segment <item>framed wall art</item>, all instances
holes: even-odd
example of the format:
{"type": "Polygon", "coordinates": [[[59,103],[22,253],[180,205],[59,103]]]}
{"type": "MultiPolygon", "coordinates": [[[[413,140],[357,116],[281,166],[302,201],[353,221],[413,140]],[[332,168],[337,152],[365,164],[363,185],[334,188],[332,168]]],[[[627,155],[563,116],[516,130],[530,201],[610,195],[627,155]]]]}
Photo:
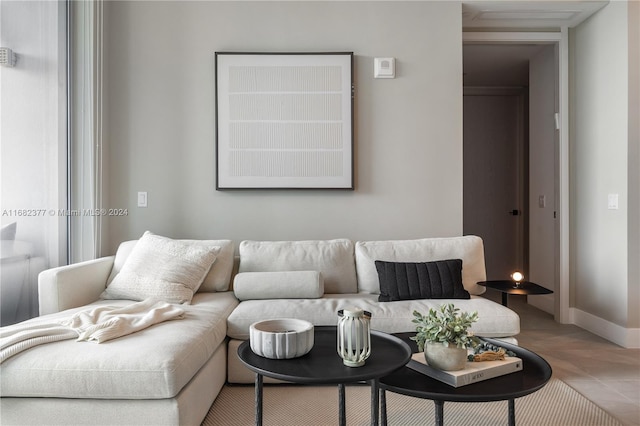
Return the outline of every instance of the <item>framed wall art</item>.
{"type": "Polygon", "coordinates": [[[353,53],[259,53],[215,52],[216,104],[216,189],[353,189],[353,53]]]}

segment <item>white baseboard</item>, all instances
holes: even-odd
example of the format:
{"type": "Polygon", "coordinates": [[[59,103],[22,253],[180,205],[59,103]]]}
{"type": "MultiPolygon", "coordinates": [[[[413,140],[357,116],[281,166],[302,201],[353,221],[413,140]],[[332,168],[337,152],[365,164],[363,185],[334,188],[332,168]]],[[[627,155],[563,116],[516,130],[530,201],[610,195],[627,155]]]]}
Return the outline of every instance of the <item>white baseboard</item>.
{"type": "Polygon", "coordinates": [[[570,308],[570,322],[588,331],[623,347],[636,349],[640,348],[640,328],[626,328],[576,308],[570,308]]]}

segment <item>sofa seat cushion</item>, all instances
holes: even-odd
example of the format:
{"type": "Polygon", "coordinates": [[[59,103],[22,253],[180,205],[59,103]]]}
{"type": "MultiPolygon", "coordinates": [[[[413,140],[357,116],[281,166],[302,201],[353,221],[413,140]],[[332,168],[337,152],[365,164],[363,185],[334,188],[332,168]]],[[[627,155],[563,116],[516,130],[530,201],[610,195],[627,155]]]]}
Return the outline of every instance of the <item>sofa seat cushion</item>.
{"type": "MultiPolygon", "coordinates": [[[[45,344],[29,349],[6,360],[2,365],[2,379],[0,385],[1,397],[41,397],[103,399],[158,399],[175,397],[209,359],[226,337],[226,318],[238,303],[232,292],[196,293],[190,305],[182,305],[185,315],[184,319],[164,322],[136,333],[100,344],[70,340],[45,344]]],[[[125,306],[133,302],[120,300],[104,300],[82,307],[36,318],[28,322],[47,323],[67,317],[73,313],[99,306],[125,306]]]]}
{"type": "Polygon", "coordinates": [[[459,259],[463,260],[462,269],[462,280],[464,288],[472,295],[479,295],[485,292],[485,287],[477,285],[477,282],[486,281],[483,240],[476,236],[461,236],[463,237],[440,238],[430,238],[411,240],[400,240],[357,242],[355,246],[355,254],[358,284],[358,292],[380,294],[379,279],[374,261],[401,262],[427,262],[451,259],[459,259]]]}
{"type": "Polygon", "coordinates": [[[426,314],[430,308],[436,308],[445,303],[453,303],[463,311],[478,311],[479,321],[474,323],[471,330],[478,335],[486,337],[505,337],[517,335],[520,330],[520,318],[514,311],[497,303],[479,296],[473,296],[469,299],[428,299],[395,301],[383,303],[377,302],[378,296],[370,294],[326,294],[320,299],[247,300],[240,303],[227,320],[228,336],[234,339],[247,340],[249,336],[249,326],[256,321],[277,318],[295,318],[307,320],[318,326],[325,325],[337,325],[337,310],[355,306],[372,313],[371,329],[391,333],[415,331],[413,311],[417,310],[426,314]]]}
{"type": "Polygon", "coordinates": [[[329,293],[357,293],[357,284],[353,242],[346,239],[336,239],[334,240],[285,241],[242,241],[239,246],[239,253],[240,257],[239,272],[309,271],[317,271],[321,273],[324,279],[324,292],[329,293]]]}

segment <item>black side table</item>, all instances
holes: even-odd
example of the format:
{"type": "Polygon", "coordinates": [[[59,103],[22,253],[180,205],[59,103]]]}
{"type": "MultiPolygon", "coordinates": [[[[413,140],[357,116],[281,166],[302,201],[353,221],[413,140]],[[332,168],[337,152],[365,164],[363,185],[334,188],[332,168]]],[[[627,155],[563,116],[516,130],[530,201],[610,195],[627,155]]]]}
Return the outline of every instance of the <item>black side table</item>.
{"type": "Polygon", "coordinates": [[[552,291],[532,282],[526,281],[522,281],[516,286],[515,282],[511,280],[493,280],[489,281],[483,281],[476,283],[479,285],[485,286],[502,292],[502,306],[508,306],[508,294],[523,295],[532,295],[551,294],[554,292],[552,291]]]}

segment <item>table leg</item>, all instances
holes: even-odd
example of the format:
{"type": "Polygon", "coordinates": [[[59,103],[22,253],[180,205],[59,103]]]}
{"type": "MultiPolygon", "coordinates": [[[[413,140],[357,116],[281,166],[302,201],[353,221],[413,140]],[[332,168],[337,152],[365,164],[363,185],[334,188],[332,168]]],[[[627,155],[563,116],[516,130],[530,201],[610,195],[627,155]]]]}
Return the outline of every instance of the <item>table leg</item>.
{"type": "Polygon", "coordinates": [[[515,426],[515,400],[513,399],[509,399],[508,402],[508,425],[511,426],[515,426]]]}
{"type": "Polygon", "coordinates": [[[508,293],[503,292],[502,295],[502,305],[506,307],[508,306],[508,293]]]}
{"type": "Polygon", "coordinates": [[[345,396],[345,385],[343,384],[338,384],[339,400],[339,425],[342,426],[346,426],[346,419],[345,396]]]}
{"type": "Polygon", "coordinates": [[[262,426],[263,408],[263,375],[256,373],[255,386],[255,422],[256,426],[262,426]]]}
{"type": "Polygon", "coordinates": [[[378,426],[379,422],[379,384],[377,379],[373,379],[371,382],[371,422],[372,426],[378,426]]]}
{"type": "Polygon", "coordinates": [[[381,418],[381,425],[383,426],[387,426],[387,415],[386,396],[386,392],[384,389],[380,389],[380,396],[381,418]]]}
{"type": "Polygon", "coordinates": [[[434,400],[435,408],[435,426],[443,426],[444,422],[443,421],[443,411],[444,401],[434,400]]]}

